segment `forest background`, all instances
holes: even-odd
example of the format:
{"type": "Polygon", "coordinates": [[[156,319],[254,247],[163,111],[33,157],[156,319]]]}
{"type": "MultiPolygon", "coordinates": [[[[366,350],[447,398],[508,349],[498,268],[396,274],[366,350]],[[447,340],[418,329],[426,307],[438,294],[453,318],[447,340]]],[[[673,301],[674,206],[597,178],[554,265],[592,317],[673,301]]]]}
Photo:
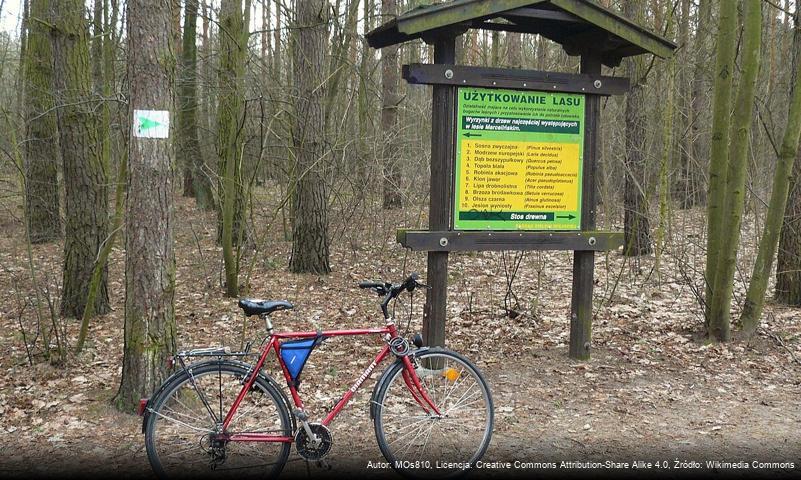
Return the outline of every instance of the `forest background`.
{"type": "MultiPolygon", "coordinates": [[[[376,303],[353,286],[364,279],[398,280],[411,271],[424,271],[425,255],[401,250],[394,241],[396,228],[427,228],[431,90],[400,81],[400,64],[432,61],[432,48],[419,40],[377,51],[367,47],[364,34],[396,15],[423,3],[415,0],[241,0],[166,2],[167,7],[137,27],[170,46],[148,63],[147,47],[130,34],[129,1],[0,0],[0,333],[6,354],[1,360],[0,413],[15,442],[42,447],[12,455],[3,468],[25,471],[31,458],[50,457],[43,470],[69,461],[71,446],[85,455],[143,467],[142,442],[130,413],[139,398],[152,392],[168,372],[161,359],[179,347],[240,343],[260,336],[259,326],[242,321],[232,296],[289,298],[299,309],[281,318],[298,326],[362,325],[378,319],[376,303]],[[171,113],[171,142],[152,150],[131,139],[132,108],[149,95],[171,113]],[[302,7],[318,16],[308,26],[298,20],[302,7]],[[145,339],[143,327],[158,333],[145,339]]],[[[555,456],[576,452],[600,456],[639,451],[741,453],[750,448],[766,459],[798,459],[801,340],[797,306],[801,303],[801,162],[797,162],[801,114],[798,7],[792,0],[604,0],[600,2],[677,43],[672,60],[637,57],[603,73],[632,79],[628,95],[602,101],[598,228],[625,232],[624,248],[597,257],[592,362],[574,364],[566,355],[571,256],[564,252],[488,252],[451,255],[447,345],[466,352],[487,370],[498,398],[499,436],[489,455],[499,458],[528,455],[515,441],[535,418],[537,447],[555,456]]],[[[580,62],[543,37],[471,30],[457,41],[457,63],[577,73],[580,62]]],[[[374,345],[323,346],[319,360],[311,359],[310,385],[345,385],[360,367],[343,360],[374,345]],[[334,355],[344,347],[341,370],[327,368],[323,357],[334,355]]],[[[396,312],[420,329],[422,301],[419,297],[396,312]]],[[[358,438],[348,438],[343,447],[370,453],[358,438]]]]}

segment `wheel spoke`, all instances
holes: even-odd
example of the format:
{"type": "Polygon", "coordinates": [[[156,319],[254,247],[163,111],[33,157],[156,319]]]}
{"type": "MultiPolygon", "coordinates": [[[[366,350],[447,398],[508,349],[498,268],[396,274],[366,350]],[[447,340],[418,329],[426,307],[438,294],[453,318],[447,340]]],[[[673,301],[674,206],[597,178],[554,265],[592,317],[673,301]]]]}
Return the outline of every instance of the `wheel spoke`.
{"type": "Polygon", "coordinates": [[[183,426],[192,430],[207,433],[212,433],[214,430],[207,428],[209,427],[203,428],[193,426],[181,421],[162,414],[162,413],[152,410],[149,411],[153,414],[170,421],[178,425],[183,426]]]}
{"type": "Polygon", "coordinates": [[[174,457],[189,451],[194,450],[198,448],[197,444],[196,446],[192,446],[181,450],[168,453],[164,455],[162,455],[162,458],[167,458],[174,457]]]}
{"type": "Polygon", "coordinates": [[[421,435],[428,434],[433,427],[433,423],[429,425],[427,430],[426,428],[427,425],[420,426],[418,433],[398,452],[401,456],[408,450],[421,435]]]}
{"type": "Polygon", "coordinates": [[[193,366],[192,382],[187,375],[167,386],[163,398],[155,399],[146,430],[146,442],[148,457],[159,477],[172,478],[184,478],[190,470],[196,475],[227,476],[251,471],[253,475],[276,476],[287,461],[290,447],[288,443],[225,441],[216,434],[255,433],[289,434],[289,416],[283,401],[273,387],[259,380],[255,385],[258,389],[247,392],[232,419],[230,429],[224,432],[211,419],[201,395],[222,414],[232,403],[243,387],[240,379],[245,375],[244,368],[220,362],[209,362],[193,366]]]}
{"type": "Polygon", "coordinates": [[[459,376],[447,390],[447,392],[442,400],[441,399],[440,405],[444,405],[450,397],[451,394],[455,391],[457,386],[466,378],[463,368],[460,372],[459,376]]]}
{"type": "Polygon", "coordinates": [[[165,405],[164,410],[169,410],[169,412],[165,412],[165,416],[171,416],[166,413],[172,414],[188,419],[186,420],[191,420],[196,421],[201,424],[205,424],[209,420],[193,415],[177,411],[170,407],[165,405]]]}
{"type": "Polygon", "coordinates": [[[388,445],[392,445],[398,441],[403,439],[407,437],[411,434],[419,431],[426,428],[431,423],[427,423],[424,421],[419,421],[414,423],[405,425],[394,431],[392,433],[399,436],[388,445]]]}
{"type": "Polygon", "coordinates": [[[381,389],[375,403],[379,406],[375,421],[376,431],[380,449],[391,465],[412,477],[426,476],[441,477],[458,474],[462,469],[403,470],[402,466],[408,461],[415,465],[417,461],[443,461],[463,464],[472,463],[481,458],[489,443],[493,424],[491,397],[487,386],[474,367],[460,357],[448,352],[429,352],[419,355],[416,371],[423,389],[442,415],[421,415],[421,406],[415,400],[402,376],[403,368],[396,368],[392,376],[381,389]],[[425,366],[435,366],[441,368],[429,369],[425,366]]]}
{"type": "Polygon", "coordinates": [[[482,396],[482,392],[478,391],[471,393],[468,397],[467,395],[473,387],[471,385],[471,389],[462,394],[462,396],[454,403],[449,407],[448,411],[457,410],[465,406],[470,405],[476,402],[481,400],[482,396]]]}

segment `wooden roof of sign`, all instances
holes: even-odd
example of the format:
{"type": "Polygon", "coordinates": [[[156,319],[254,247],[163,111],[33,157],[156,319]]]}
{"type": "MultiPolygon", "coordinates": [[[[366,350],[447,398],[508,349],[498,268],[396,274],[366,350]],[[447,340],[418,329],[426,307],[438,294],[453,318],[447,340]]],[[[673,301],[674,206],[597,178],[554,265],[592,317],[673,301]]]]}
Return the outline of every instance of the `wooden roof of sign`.
{"type": "Polygon", "coordinates": [[[456,0],[448,2],[417,7],[380,26],[367,34],[368,44],[375,49],[420,38],[428,41],[444,33],[461,33],[471,28],[524,33],[539,34],[561,45],[569,55],[579,55],[585,52],[594,52],[600,55],[604,64],[616,67],[624,57],[650,53],[662,58],[668,58],[676,48],[675,44],[626,18],[589,0],[456,0]]]}

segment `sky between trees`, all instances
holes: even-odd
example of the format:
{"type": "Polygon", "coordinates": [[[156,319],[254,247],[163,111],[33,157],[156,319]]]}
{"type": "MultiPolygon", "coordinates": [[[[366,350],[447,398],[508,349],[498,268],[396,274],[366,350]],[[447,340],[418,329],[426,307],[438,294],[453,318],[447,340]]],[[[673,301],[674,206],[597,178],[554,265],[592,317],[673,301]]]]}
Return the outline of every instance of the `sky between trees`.
{"type": "MultiPolygon", "coordinates": [[[[0,32],[5,32],[16,38],[19,36],[20,26],[22,15],[22,10],[23,0],[0,0],[0,32]]],[[[262,0],[255,0],[253,4],[254,13],[251,17],[251,23],[250,27],[251,31],[258,29],[256,22],[261,22],[262,0]]],[[[211,0],[206,3],[210,3],[214,9],[219,9],[220,4],[220,0],[211,0]]],[[[87,10],[92,8],[92,0],[86,0],[87,10]]],[[[359,19],[359,31],[363,31],[361,19],[359,19]]],[[[438,0],[430,0],[430,3],[438,3],[438,0]]],[[[198,25],[203,20],[198,16],[198,25]]],[[[121,1],[122,6],[127,2],[121,1]]],[[[271,10],[274,19],[274,12],[271,10]]]]}

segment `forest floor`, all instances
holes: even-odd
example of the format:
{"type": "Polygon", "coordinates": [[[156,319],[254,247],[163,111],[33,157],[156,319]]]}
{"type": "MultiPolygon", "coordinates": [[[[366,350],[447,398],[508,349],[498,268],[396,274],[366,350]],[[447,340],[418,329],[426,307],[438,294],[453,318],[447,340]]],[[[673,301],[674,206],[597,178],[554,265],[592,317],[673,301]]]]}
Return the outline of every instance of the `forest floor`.
{"type": "MultiPolygon", "coordinates": [[[[451,255],[446,345],[469,356],[486,374],[495,402],[496,425],[485,462],[512,462],[511,470],[495,463],[474,473],[478,476],[538,475],[592,473],[585,469],[560,470],[560,461],[666,462],[668,468],[652,469],[649,474],[671,476],[711,472],[728,476],[753,475],[762,462],[777,463],[762,471],[774,477],[801,476],[801,311],[767,303],[762,329],[754,339],[715,346],[701,341],[702,307],[695,293],[703,290],[703,211],[678,212],[657,266],[654,256],[629,260],[617,252],[597,255],[592,360],[580,363],[567,358],[572,255],[568,252],[528,253],[522,258],[512,286],[519,315],[510,319],[503,310],[507,281],[520,254],[489,252],[451,255]],[[749,469],[708,468],[707,461],[745,462],[749,469]],[[555,462],[555,469],[534,469],[513,462],[555,462]]],[[[85,352],[53,367],[41,359],[41,342],[33,338],[36,321],[28,256],[19,220],[9,211],[0,214],[0,369],[0,428],[5,434],[0,476],[150,476],[139,417],[116,411],[111,402],[118,388],[121,371],[124,305],[124,251],[118,243],[111,256],[109,275],[111,313],[93,320],[85,352]]],[[[426,220],[417,212],[371,217],[353,212],[338,216],[332,225],[331,276],[289,274],[286,267],[291,244],[283,239],[280,223],[268,221],[242,263],[250,296],[290,300],[297,309],[273,315],[277,329],[379,326],[378,299],[355,287],[362,280],[399,280],[412,271],[425,272],[425,255],[406,251],[394,243],[394,229],[400,224],[415,226],[426,220]]],[[[220,249],[215,243],[214,215],[196,211],[193,202],[178,198],[176,217],[177,290],[175,295],[179,348],[215,345],[240,346],[244,320],[233,299],[223,297],[220,285],[220,249]]],[[[300,391],[313,418],[319,418],[366,366],[380,346],[377,338],[363,337],[356,340],[329,340],[312,353],[300,391]]],[[[381,475],[387,471],[367,470],[368,461],[382,462],[367,410],[372,378],[333,425],[334,448],[329,457],[333,474],[352,472],[381,475]]],[[[56,300],[61,279],[62,244],[35,245],[31,254],[38,284],[56,300]]],[[[410,331],[419,331],[424,294],[417,294],[413,303],[399,303],[395,314],[401,326],[411,317],[410,331]]],[[[744,241],[735,299],[741,300],[755,242],[744,241]]],[[[245,338],[261,341],[263,328],[253,322],[245,326],[245,338]]],[[[78,321],[63,322],[71,346],[78,334],[78,321]]],[[[286,471],[306,476],[305,463],[294,460],[286,471]]],[[[744,238],[753,238],[754,222],[746,223],[744,238]]],[[[635,475],[637,470],[621,469],[614,473],[635,475]]]]}

